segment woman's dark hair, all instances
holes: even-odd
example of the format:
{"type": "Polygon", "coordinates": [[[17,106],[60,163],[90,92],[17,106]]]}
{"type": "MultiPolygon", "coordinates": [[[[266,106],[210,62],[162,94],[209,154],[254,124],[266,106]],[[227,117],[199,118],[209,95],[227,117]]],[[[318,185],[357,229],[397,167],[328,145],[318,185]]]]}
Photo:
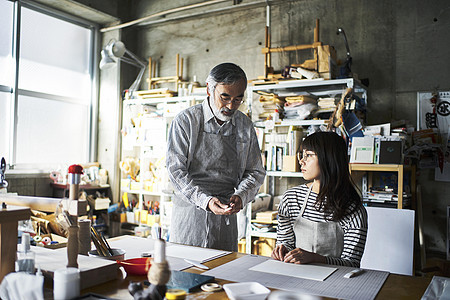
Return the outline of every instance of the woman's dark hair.
{"type": "Polygon", "coordinates": [[[347,213],[352,212],[361,205],[361,198],[358,193],[355,185],[350,176],[348,162],[348,149],[346,144],[342,137],[333,132],[316,132],[306,137],[302,143],[301,150],[312,151],[317,155],[320,172],[320,191],[316,200],[316,209],[320,210],[323,209],[328,220],[336,221],[341,220],[347,213]]]}

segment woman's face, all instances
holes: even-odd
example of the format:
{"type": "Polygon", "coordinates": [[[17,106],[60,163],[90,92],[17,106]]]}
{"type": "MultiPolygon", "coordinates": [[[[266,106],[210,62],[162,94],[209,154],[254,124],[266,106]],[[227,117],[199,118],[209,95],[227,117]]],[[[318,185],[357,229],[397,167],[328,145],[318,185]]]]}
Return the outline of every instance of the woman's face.
{"type": "Polygon", "coordinates": [[[307,150],[303,150],[303,154],[298,153],[299,162],[301,167],[301,171],[303,174],[303,178],[308,181],[313,180],[318,180],[320,177],[320,171],[318,159],[317,155],[313,151],[307,150]]]}

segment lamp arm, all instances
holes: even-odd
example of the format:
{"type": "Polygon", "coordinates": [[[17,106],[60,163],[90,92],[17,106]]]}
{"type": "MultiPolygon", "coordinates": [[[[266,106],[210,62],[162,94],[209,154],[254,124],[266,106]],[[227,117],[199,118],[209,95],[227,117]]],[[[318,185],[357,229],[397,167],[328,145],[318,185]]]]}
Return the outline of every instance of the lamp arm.
{"type": "Polygon", "coordinates": [[[141,68],[143,67],[142,64],[141,64],[130,58],[122,56],[122,57],[119,58],[119,60],[125,63],[132,65],[136,67],[141,68]]]}
{"type": "Polygon", "coordinates": [[[133,96],[134,93],[137,89],[144,74],[145,69],[145,65],[144,67],[142,67],[136,79],[132,84],[129,89],[129,93],[130,97],[133,96]]]}
{"type": "Polygon", "coordinates": [[[125,50],[125,53],[129,55],[139,66],[145,68],[147,64],[147,62],[146,62],[140,58],[130,51],[129,50],[125,50]]]}

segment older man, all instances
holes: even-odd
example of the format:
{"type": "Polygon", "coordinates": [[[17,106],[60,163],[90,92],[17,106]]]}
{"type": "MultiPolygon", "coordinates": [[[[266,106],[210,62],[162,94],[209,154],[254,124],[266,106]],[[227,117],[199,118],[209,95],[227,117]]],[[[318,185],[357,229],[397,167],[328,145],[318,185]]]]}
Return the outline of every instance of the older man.
{"type": "Polygon", "coordinates": [[[208,97],[203,103],[191,107],[178,114],[171,124],[167,147],[167,169],[176,194],[174,198],[170,232],[170,242],[233,251],[237,251],[238,235],[236,214],[247,204],[253,200],[265,177],[265,171],[262,164],[261,155],[254,128],[250,119],[238,109],[243,101],[247,83],[246,75],[240,67],[231,63],[222,63],[213,68],[206,80],[208,97]]]}

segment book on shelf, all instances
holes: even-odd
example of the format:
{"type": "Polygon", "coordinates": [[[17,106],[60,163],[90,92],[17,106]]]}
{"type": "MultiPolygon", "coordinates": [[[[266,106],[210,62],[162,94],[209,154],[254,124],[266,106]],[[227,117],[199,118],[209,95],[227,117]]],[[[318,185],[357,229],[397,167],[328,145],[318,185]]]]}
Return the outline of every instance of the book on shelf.
{"type": "Polygon", "coordinates": [[[256,213],[256,222],[270,223],[274,221],[272,220],[276,220],[278,212],[276,211],[262,211],[264,212],[260,212],[256,213]]]}
{"type": "Polygon", "coordinates": [[[283,157],[286,152],[287,143],[282,143],[280,144],[270,144],[266,145],[266,149],[265,153],[266,157],[266,170],[271,171],[281,171],[283,167],[283,157]]]}
{"type": "Polygon", "coordinates": [[[257,223],[253,222],[252,224],[251,222],[251,227],[253,231],[262,232],[276,232],[276,226],[275,226],[272,224],[257,223]]]}
{"type": "MultiPolygon", "coordinates": [[[[396,193],[390,192],[377,191],[374,191],[370,192],[365,192],[363,195],[363,201],[371,202],[386,203],[390,202],[395,203],[399,202],[398,201],[398,196],[396,193]]],[[[405,204],[410,202],[411,200],[411,194],[409,193],[404,192],[403,195],[403,203],[405,204]]]]}

